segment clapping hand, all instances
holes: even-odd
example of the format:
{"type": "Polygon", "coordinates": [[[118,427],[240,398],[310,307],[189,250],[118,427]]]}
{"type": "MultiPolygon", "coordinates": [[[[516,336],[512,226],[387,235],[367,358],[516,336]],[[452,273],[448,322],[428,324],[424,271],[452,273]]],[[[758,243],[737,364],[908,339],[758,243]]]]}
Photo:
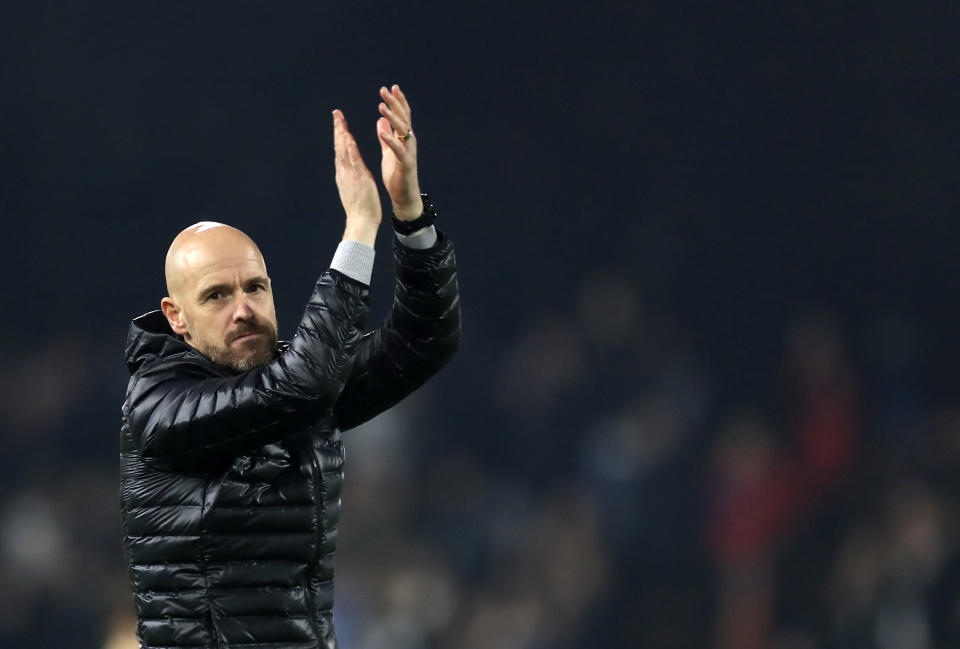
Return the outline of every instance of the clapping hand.
{"type": "Polygon", "coordinates": [[[346,214],[346,227],[344,238],[357,241],[373,247],[382,215],[379,193],[372,175],[361,158],[355,139],[349,130],[343,113],[339,110],[333,110],[333,117],[335,160],[335,178],[340,198],[346,214]]]}
{"type": "Polygon", "coordinates": [[[397,218],[404,221],[416,219],[423,212],[423,204],[420,195],[417,166],[417,141],[412,129],[411,109],[403,92],[397,84],[388,90],[385,86],[380,88],[380,96],[382,101],[379,105],[379,111],[382,116],[377,123],[377,131],[382,153],[381,167],[384,185],[391,199],[393,211],[397,218]]]}

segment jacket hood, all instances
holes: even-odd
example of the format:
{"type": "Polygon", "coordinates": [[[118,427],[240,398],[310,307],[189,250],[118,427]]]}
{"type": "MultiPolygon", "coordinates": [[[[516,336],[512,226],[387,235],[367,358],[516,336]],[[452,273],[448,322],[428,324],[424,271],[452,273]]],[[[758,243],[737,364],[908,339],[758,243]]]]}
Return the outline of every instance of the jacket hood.
{"type": "Polygon", "coordinates": [[[193,349],[179,336],[172,331],[166,318],[160,310],[155,310],[142,315],[132,320],[128,333],[125,350],[125,360],[131,374],[141,368],[146,362],[193,349]]]}

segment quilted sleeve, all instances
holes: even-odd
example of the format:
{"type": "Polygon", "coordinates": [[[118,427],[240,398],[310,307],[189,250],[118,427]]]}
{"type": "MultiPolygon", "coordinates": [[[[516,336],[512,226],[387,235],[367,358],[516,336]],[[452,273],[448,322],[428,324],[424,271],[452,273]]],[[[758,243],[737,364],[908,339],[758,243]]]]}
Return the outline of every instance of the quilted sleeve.
{"type": "Polygon", "coordinates": [[[313,421],[334,405],[342,389],[357,350],[370,302],[369,288],[334,271],[328,271],[320,277],[289,348],[268,365],[230,377],[211,378],[207,368],[186,359],[157,361],[137,372],[132,378],[124,408],[124,418],[135,444],[145,458],[184,459],[189,455],[230,453],[259,446],[278,439],[291,430],[313,421]]]}
{"type": "Polygon", "coordinates": [[[456,260],[454,246],[442,233],[438,232],[438,241],[432,248],[421,250],[412,249],[394,241],[395,281],[394,298],[391,312],[379,328],[363,336],[350,376],[333,410],[339,429],[345,430],[361,424],[395,404],[422,385],[448,362],[459,345],[461,320],[456,260]]]}

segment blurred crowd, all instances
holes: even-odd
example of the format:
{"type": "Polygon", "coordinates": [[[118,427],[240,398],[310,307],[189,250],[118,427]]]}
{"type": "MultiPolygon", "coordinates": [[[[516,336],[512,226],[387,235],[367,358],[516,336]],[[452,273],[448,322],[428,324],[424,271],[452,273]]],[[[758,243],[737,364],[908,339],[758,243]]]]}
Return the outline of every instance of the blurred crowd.
{"type": "MultiPolygon", "coordinates": [[[[341,646],[351,649],[562,649],[606,647],[753,649],[940,649],[960,646],[960,544],[958,540],[960,406],[923,391],[921,326],[905,314],[879,317],[864,330],[853,330],[829,309],[806,309],[785,321],[776,351],[738,349],[745,365],[762,367],[762,381],[733,381],[698,331],[648,300],[626,272],[598,270],[587,274],[570,300],[497,331],[487,331],[465,301],[466,337],[460,355],[434,382],[394,409],[346,435],[347,464],[337,583],[336,620],[341,646]]],[[[66,337],[4,352],[10,361],[0,371],[0,424],[4,432],[4,492],[0,512],[0,646],[111,649],[135,649],[133,608],[121,554],[117,491],[119,410],[126,379],[117,341],[76,339],[66,337]]]]}

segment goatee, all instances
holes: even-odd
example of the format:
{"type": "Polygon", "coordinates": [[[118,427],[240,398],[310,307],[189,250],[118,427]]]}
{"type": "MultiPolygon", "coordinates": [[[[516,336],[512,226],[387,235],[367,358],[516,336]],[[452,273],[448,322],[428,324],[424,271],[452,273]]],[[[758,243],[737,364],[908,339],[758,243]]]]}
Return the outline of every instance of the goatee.
{"type": "Polygon", "coordinates": [[[258,333],[263,335],[265,339],[263,344],[254,349],[237,351],[227,346],[218,345],[198,349],[217,364],[238,372],[243,372],[267,365],[272,361],[276,353],[278,340],[277,331],[269,323],[256,329],[239,332],[238,336],[248,333],[258,333]]]}

